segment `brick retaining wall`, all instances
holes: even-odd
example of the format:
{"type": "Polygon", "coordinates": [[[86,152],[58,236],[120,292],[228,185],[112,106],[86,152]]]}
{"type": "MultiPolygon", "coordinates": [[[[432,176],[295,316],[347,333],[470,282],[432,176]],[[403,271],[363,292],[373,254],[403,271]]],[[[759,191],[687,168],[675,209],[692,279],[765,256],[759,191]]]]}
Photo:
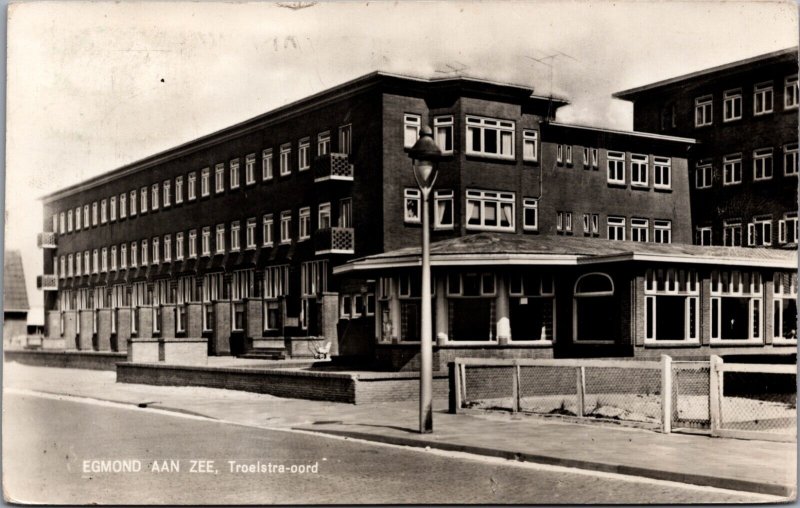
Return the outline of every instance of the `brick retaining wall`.
{"type": "Polygon", "coordinates": [[[55,351],[19,351],[5,350],[4,354],[7,361],[14,361],[28,365],[64,368],[71,368],[95,370],[116,370],[116,363],[126,361],[126,354],[114,352],[55,351]]]}

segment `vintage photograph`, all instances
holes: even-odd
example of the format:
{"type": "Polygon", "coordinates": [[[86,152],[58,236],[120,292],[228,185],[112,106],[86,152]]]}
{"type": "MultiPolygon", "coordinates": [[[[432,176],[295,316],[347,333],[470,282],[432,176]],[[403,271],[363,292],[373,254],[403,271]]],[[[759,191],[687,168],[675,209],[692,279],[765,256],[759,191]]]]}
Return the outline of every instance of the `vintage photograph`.
{"type": "Polygon", "coordinates": [[[118,505],[599,504],[791,503],[797,496],[798,6],[792,1],[440,1],[187,2],[21,1],[8,5],[3,348],[2,483],[6,503],[118,505]]]}

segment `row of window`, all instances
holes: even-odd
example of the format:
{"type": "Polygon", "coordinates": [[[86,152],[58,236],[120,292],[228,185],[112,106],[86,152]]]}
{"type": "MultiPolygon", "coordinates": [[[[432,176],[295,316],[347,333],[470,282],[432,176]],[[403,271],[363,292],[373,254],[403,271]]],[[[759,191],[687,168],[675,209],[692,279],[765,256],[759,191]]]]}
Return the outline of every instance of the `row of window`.
{"type": "MultiPolygon", "coordinates": [[[[187,174],[185,182],[183,175],[157,183],[91,203],[58,213],[53,215],[53,231],[64,234],[124,219],[170,207],[173,203],[177,205],[184,203],[184,198],[190,202],[197,200],[198,172],[193,171],[187,174]],[[186,194],[184,197],[184,182],[186,186],[186,194]]],[[[227,180],[229,190],[239,189],[241,182],[240,158],[235,158],[228,163],[226,176],[226,163],[215,164],[213,176],[214,194],[225,193],[227,180]]],[[[311,150],[311,137],[306,137],[297,142],[297,161],[298,171],[310,170],[311,150]]],[[[291,174],[291,163],[292,143],[285,143],[280,146],[279,155],[279,175],[284,176],[291,174]]],[[[266,181],[274,179],[273,160],[273,148],[262,150],[261,159],[261,180],[266,181]]],[[[256,184],[256,153],[251,153],[244,157],[245,186],[256,184]]],[[[206,167],[199,171],[200,197],[211,196],[212,176],[211,167],[206,167]]],[[[339,128],[339,152],[350,153],[352,145],[352,128],[349,124],[339,128]]],[[[316,136],[317,156],[328,154],[331,149],[331,133],[327,131],[316,136]]]]}
{"type": "MultiPolygon", "coordinates": [[[[730,219],[723,221],[722,244],[726,246],[771,246],[773,242],[773,226],[774,222],[772,216],[760,216],[753,218],[750,222],[745,224],[741,219],[730,219]]],[[[777,240],[779,244],[798,243],[798,216],[796,211],[784,215],[782,219],[777,221],[778,236],[777,240]]],[[[713,231],[712,226],[698,226],[695,233],[695,243],[699,245],[712,245],[713,231]]]]}
{"type": "MultiPolygon", "coordinates": [[[[753,181],[760,181],[772,179],[774,174],[773,147],[756,149],[752,153],[752,161],[753,181]]],[[[743,158],[742,153],[724,155],[722,163],[722,180],[724,185],[735,185],[743,182],[743,158]]],[[[714,168],[711,160],[706,159],[697,162],[695,169],[695,188],[702,189],[712,187],[714,179],[714,168]]],[[[783,146],[783,175],[788,176],[798,176],[798,143],[793,143],[783,146]]]]}
{"type": "MultiPolygon", "coordinates": [[[[774,83],[770,81],[756,84],[753,89],[753,116],[759,116],[774,112],[774,83]]],[[[724,90],[722,107],[723,115],[723,122],[730,122],[742,119],[743,115],[743,88],[724,90]]],[[[701,127],[713,124],[713,95],[706,95],[695,99],[695,127],[701,127]]],[[[785,77],[784,84],[784,97],[783,106],[785,110],[797,108],[799,103],[798,90],[798,75],[785,77]]]]}

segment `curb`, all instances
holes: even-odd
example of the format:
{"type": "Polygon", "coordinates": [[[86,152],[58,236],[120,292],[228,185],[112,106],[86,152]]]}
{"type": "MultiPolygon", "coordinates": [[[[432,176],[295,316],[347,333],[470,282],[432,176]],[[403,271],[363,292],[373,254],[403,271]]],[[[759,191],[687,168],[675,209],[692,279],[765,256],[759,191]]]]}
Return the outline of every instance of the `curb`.
{"type": "Polygon", "coordinates": [[[558,457],[490,448],[478,446],[393,436],[383,436],[361,432],[319,428],[292,427],[293,429],[377,442],[388,444],[423,448],[428,447],[448,451],[454,451],[518,461],[620,474],[682,483],[785,497],[792,497],[795,491],[792,486],[705,475],[675,472],[649,468],[558,457]]]}

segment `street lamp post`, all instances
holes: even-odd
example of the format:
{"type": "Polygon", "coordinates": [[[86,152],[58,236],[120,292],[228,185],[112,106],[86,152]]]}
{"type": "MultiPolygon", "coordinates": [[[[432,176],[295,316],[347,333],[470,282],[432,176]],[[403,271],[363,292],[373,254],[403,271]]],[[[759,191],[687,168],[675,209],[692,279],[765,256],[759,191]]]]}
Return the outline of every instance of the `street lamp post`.
{"type": "Polygon", "coordinates": [[[420,433],[429,433],[433,431],[432,410],[432,325],[431,292],[430,247],[429,204],[429,194],[435,183],[438,173],[436,164],[441,155],[440,150],[433,139],[430,126],[423,126],[419,138],[409,152],[409,156],[412,160],[413,173],[422,195],[421,219],[422,227],[422,244],[421,325],[420,398],[420,410],[419,415],[420,433]]]}

